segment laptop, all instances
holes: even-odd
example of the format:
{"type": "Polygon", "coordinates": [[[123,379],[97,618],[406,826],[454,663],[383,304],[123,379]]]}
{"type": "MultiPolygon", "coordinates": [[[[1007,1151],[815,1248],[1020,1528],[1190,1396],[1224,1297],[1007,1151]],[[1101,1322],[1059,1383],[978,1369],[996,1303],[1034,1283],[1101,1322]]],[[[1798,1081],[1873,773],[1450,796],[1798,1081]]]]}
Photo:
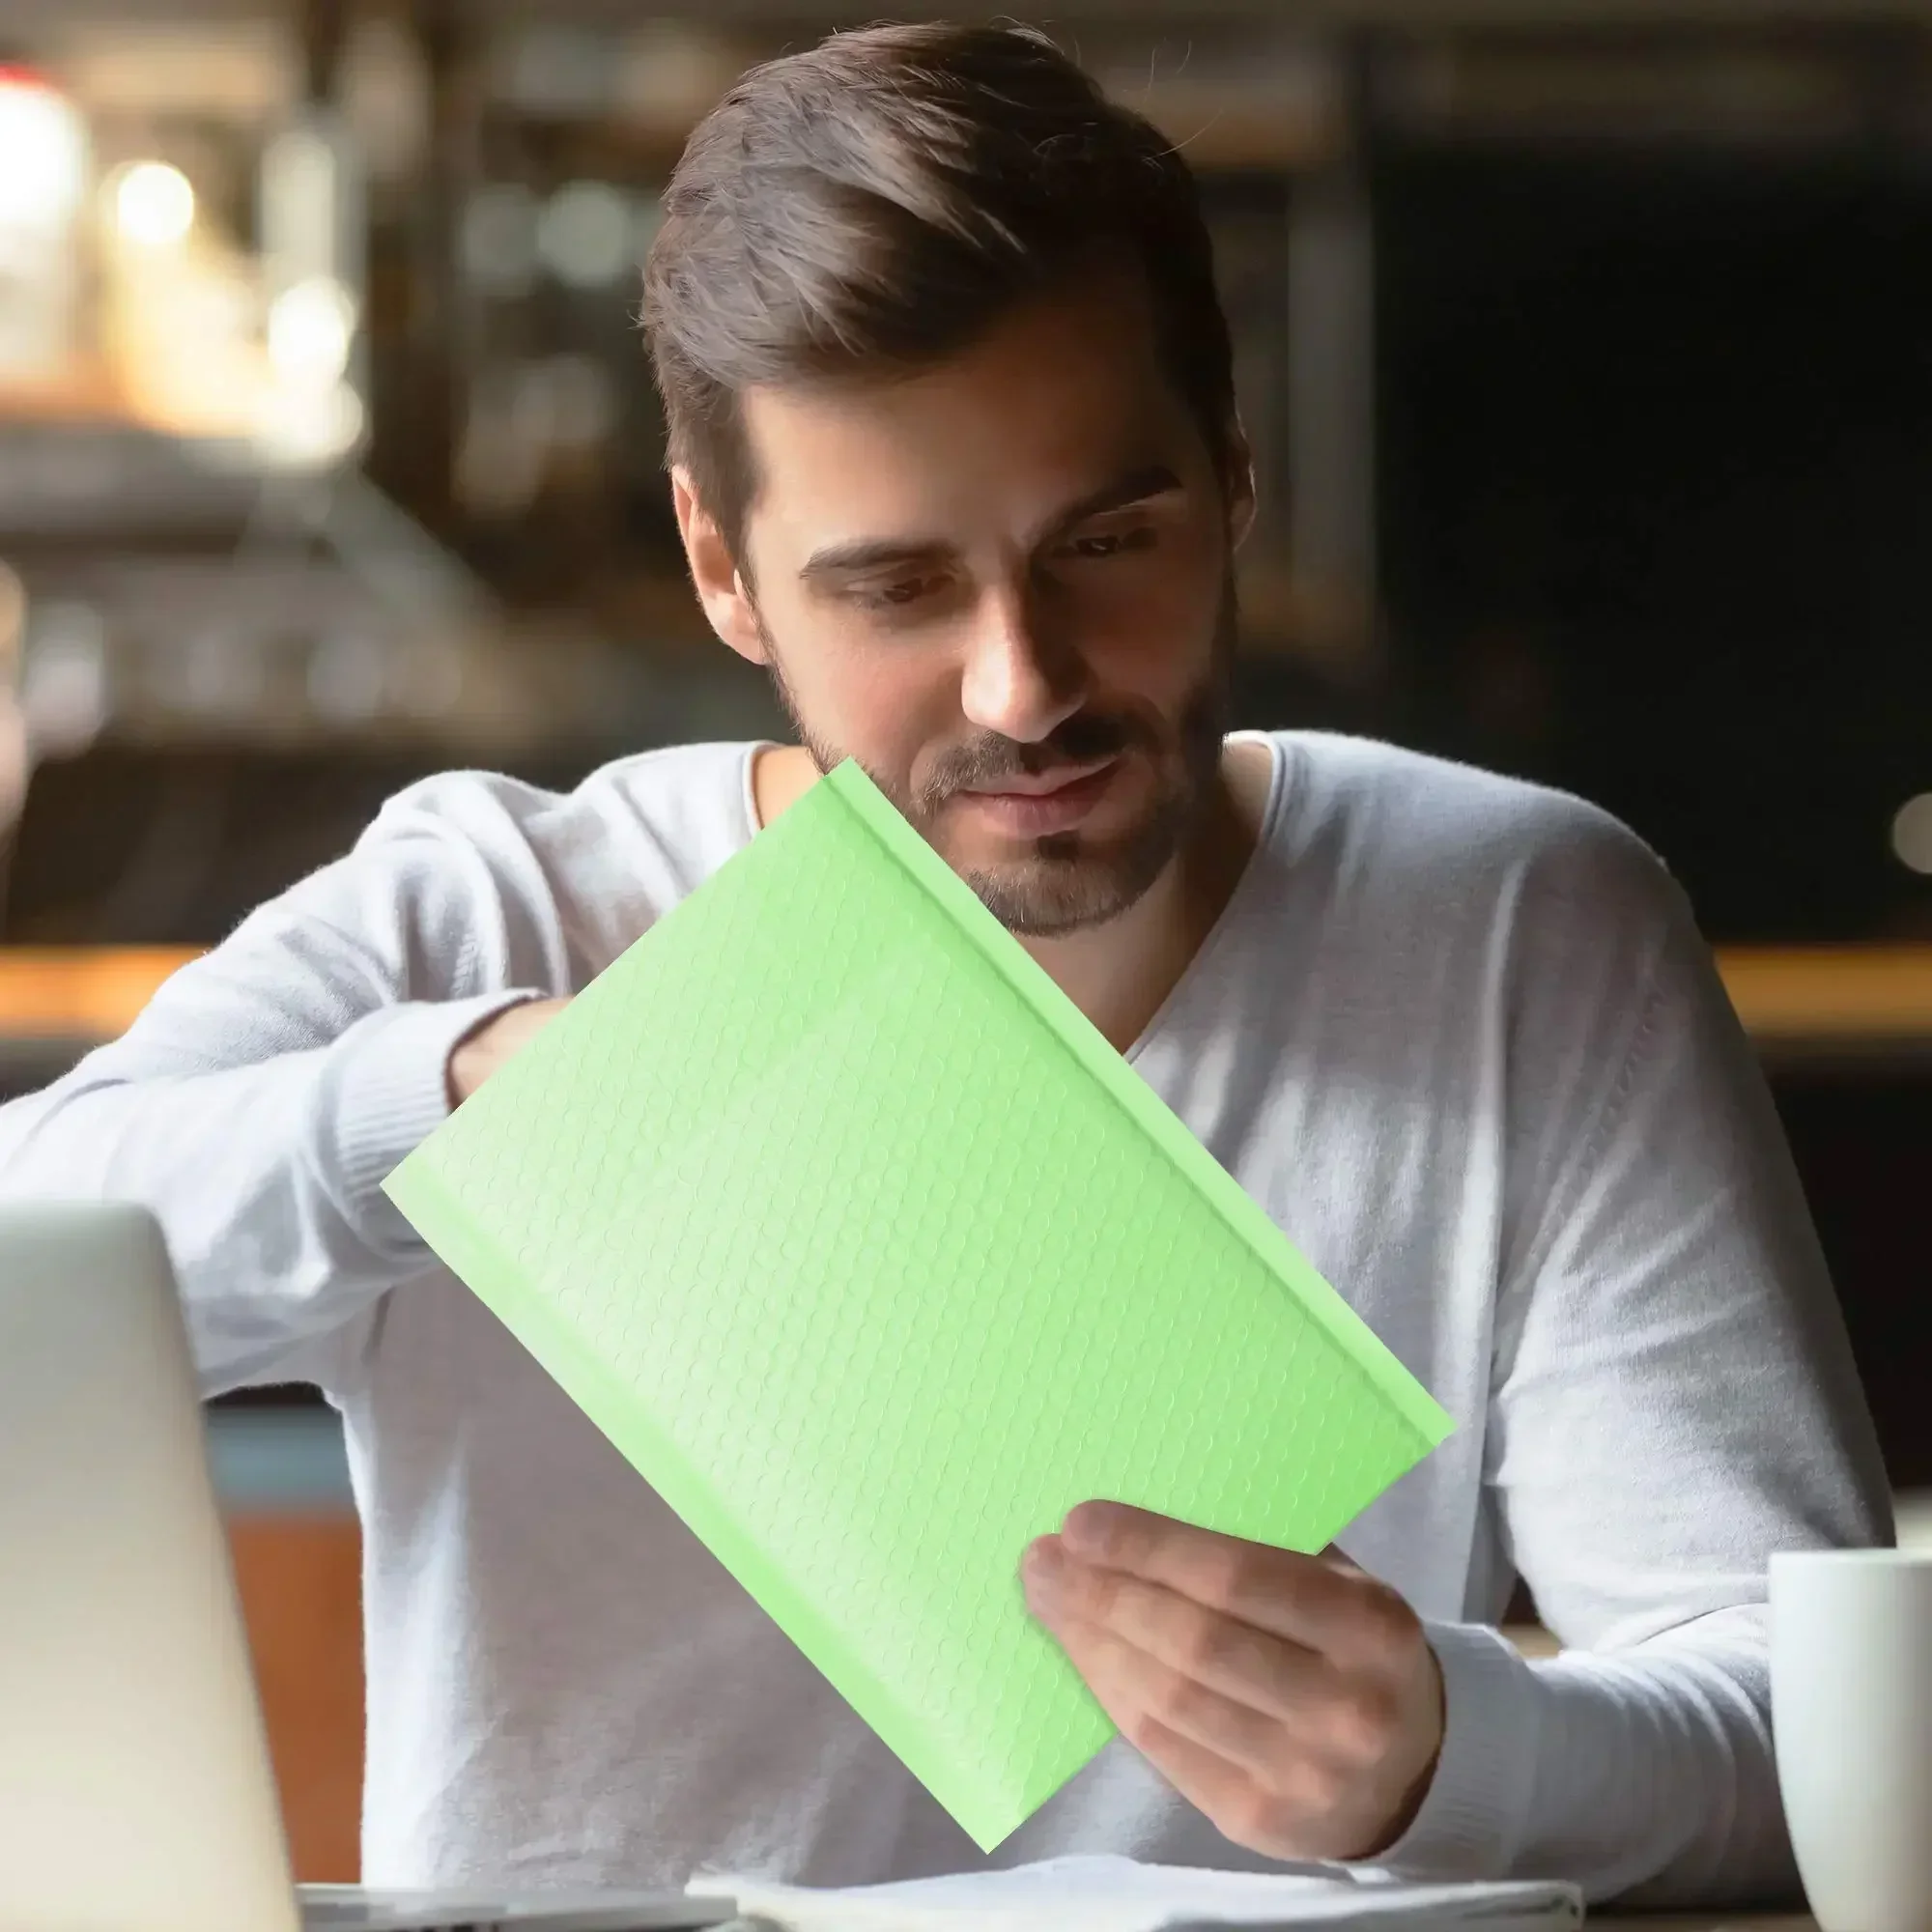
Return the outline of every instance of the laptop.
{"type": "Polygon", "coordinates": [[[156,1221],[134,1207],[50,1205],[0,1210],[0,1932],[22,1926],[71,1932],[620,1932],[724,1925],[736,1916],[732,1901],[666,1893],[533,1897],[417,1894],[294,1886],[265,1729],[206,1456],[203,1423],[175,1279],[156,1221]]]}

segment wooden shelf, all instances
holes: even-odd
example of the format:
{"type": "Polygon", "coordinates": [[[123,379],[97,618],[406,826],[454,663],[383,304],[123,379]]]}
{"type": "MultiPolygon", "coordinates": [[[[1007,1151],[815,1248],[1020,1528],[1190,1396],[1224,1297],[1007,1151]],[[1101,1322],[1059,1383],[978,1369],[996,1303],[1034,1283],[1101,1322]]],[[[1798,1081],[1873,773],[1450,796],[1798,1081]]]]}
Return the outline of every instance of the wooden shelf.
{"type": "Polygon", "coordinates": [[[0,948],[0,1037],[104,1040],[124,1032],[159,985],[173,972],[197,955],[192,950],[147,948],[0,948]]]}
{"type": "Polygon", "coordinates": [[[1932,944],[1860,947],[1742,948],[1719,952],[1719,962],[1734,1004],[1752,1037],[1768,1044],[1932,1043],[1932,944]]]}
{"type": "MultiPolygon", "coordinates": [[[[1744,1023],[1755,1037],[1772,1046],[1911,1043],[1932,1046],[1932,943],[1836,947],[1723,949],[1718,953],[1719,968],[1744,1023]]],[[[0,949],[0,1038],[99,1040],[121,1034],[168,975],[195,956],[193,951],[161,949],[0,949]]]]}

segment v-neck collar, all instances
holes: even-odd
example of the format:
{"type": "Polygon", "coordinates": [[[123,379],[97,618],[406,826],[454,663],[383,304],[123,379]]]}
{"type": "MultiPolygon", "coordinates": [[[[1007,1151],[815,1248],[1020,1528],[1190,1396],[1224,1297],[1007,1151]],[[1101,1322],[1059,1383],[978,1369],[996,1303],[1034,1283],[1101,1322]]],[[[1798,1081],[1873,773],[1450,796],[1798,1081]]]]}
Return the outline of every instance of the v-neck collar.
{"type": "MultiPolygon", "coordinates": [[[[1227,933],[1254,893],[1256,876],[1262,871],[1264,853],[1278,836],[1290,796],[1290,760],[1287,747],[1274,735],[1257,730],[1229,733],[1229,742],[1258,738],[1267,745],[1271,765],[1268,794],[1255,841],[1231,895],[1210,928],[1153,1014],[1122,1057],[1131,1065],[1155,1040],[1225,947],[1227,933]]],[[[747,748],[740,766],[739,802],[746,846],[762,829],[755,789],[756,761],[764,751],[779,749],[777,741],[757,740],[747,748]]]]}
{"type": "Polygon", "coordinates": [[[1226,936],[1257,889],[1255,881],[1264,868],[1264,854],[1278,835],[1290,793],[1288,750],[1279,739],[1261,730],[1230,733],[1230,740],[1260,739],[1268,747],[1271,767],[1268,794],[1253,846],[1233,890],[1208,931],[1148,1023],[1122,1056],[1131,1066],[1157,1038],[1197,985],[1210,971],[1216,955],[1226,948],[1226,936]]]}

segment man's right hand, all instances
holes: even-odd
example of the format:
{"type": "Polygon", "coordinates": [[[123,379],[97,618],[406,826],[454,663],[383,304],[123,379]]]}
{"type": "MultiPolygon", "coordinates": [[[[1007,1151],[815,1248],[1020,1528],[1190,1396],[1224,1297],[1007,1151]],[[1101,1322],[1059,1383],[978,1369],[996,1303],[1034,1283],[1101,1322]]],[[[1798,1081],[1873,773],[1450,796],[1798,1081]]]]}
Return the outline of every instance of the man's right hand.
{"type": "Polygon", "coordinates": [[[493,1073],[524,1046],[569,1004],[567,998],[522,1002],[499,1012],[459,1042],[449,1057],[446,1082],[452,1107],[461,1104],[493,1073]]]}

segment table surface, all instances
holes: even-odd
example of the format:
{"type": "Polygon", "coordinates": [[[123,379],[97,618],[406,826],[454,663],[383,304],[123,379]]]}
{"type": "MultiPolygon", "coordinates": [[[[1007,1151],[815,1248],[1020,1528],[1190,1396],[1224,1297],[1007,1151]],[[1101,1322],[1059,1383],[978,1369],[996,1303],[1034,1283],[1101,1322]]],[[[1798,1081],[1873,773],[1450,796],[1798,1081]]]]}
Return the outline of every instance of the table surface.
{"type": "Polygon", "coordinates": [[[1818,1932],[1815,1919],[1804,1913],[1729,1915],[1622,1913],[1606,1909],[1587,1914],[1589,1923],[1613,1923],[1629,1928],[1631,1932],[1818,1932]]]}
{"type": "Polygon", "coordinates": [[[1817,1932],[1816,1920],[1804,1913],[1729,1915],[1619,1912],[1605,1908],[1589,1914],[1590,1919],[1614,1922],[1636,1932],[1638,1927],[1650,1932],[1817,1932]]]}

